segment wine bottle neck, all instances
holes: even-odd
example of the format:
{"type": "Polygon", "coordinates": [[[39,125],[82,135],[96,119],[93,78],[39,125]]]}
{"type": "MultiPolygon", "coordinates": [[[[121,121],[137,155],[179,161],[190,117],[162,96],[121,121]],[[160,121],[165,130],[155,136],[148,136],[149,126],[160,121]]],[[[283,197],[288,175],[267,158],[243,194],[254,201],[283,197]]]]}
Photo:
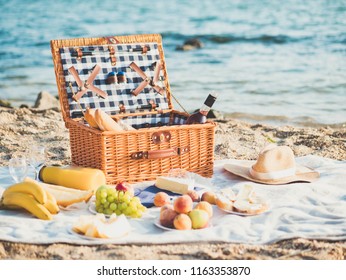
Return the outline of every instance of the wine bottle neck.
{"type": "Polygon", "coordinates": [[[217,97],[215,94],[209,94],[204,103],[200,109],[201,110],[199,110],[201,114],[206,115],[207,115],[210,110],[215,102],[217,97]]]}

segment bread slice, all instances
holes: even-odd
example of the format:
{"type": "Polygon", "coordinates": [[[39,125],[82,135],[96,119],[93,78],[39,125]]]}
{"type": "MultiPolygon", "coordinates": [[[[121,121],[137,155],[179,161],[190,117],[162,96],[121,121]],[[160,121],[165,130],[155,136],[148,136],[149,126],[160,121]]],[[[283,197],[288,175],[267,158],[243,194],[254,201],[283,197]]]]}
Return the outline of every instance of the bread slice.
{"type": "Polygon", "coordinates": [[[99,129],[98,125],[95,119],[95,110],[88,107],[85,112],[84,117],[87,122],[90,126],[94,128],[99,129]]]}
{"type": "Polygon", "coordinates": [[[225,197],[232,201],[235,201],[236,200],[236,196],[232,189],[229,187],[227,188],[225,188],[221,190],[221,194],[225,197]]]}
{"type": "Polygon", "coordinates": [[[122,127],[114,120],[113,121],[112,117],[100,109],[96,109],[95,114],[95,120],[100,130],[105,131],[116,131],[114,132],[124,131],[122,127]]]}
{"type": "Polygon", "coordinates": [[[228,197],[219,194],[219,195],[216,196],[215,202],[217,206],[221,209],[228,211],[232,211],[233,209],[233,201],[231,201],[228,197]]]}
{"type": "Polygon", "coordinates": [[[220,194],[217,195],[216,204],[219,208],[231,212],[236,212],[240,214],[247,215],[255,215],[260,214],[268,210],[269,206],[266,200],[261,197],[256,195],[252,186],[250,185],[243,185],[239,191],[236,196],[232,189],[228,188],[222,189],[220,194]]]}
{"type": "Polygon", "coordinates": [[[239,200],[237,200],[233,203],[233,207],[234,211],[245,214],[251,215],[255,215],[260,214],[268,210],[268,205],[264,201],[257,197],[255,202],[252,202],[248,200],[243,199],[239,200]]]}
{"type": "Polygon", "coordinates": [[[251,185],[246,184],[242,186],[235,198],[235,200],[247,200],[251,202],[255,199],[256,195],[256,193],[255,193],[252,185],[251,185]]]}

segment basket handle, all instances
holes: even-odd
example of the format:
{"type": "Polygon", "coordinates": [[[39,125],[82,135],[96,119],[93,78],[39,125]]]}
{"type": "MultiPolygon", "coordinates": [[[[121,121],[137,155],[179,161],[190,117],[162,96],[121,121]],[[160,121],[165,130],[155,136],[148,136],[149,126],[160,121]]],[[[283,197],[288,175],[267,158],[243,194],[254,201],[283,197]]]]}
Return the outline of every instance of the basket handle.
{"type": "Polygon", "coordinates": [[[130,157],[135,160],[146,159],[156,159],[172,157],[182,155],[189,152],[189,145],[185,147],[179,148],[179,147],[161,150],[145,151],[141,151],[132,153],[130,157]]]}

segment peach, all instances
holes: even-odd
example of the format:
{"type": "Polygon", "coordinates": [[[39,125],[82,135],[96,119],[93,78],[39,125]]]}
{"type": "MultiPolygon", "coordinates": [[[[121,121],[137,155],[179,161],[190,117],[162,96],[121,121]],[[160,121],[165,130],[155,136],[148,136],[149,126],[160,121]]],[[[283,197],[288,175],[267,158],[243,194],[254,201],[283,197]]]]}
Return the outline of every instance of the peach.
{"type": "Polygon", "coordinates": [[[200,202],[196,205],[194,209],[198,209],[205,210],[208,214],[210,219],[213,215],[213,210],[212,206],[209,202],[205,201],[202,201],[200,202]]]}
{"type": "Polygon", "coordinates": [[[170,203],[170,198],[168,194],[164,192],[158,192],[154,197],[154,198],[153,202],[155,206],[160,207],[164,206],[165,205],[170,203]]]}
{"type": "Polygon", "coordinates": [[[180,230],[188,230],[192,229],[192,222],[190,218],[187,214],[178,214],[174,219],[174,228],[180,230]]]}
{"type": "Polygon", "coordinates": [[[174,204],[173,205],[176,212],[185,214],[191,211],[193,206],[193,202],[190,196],[186,195],[181,195],[183,196],[178,197],[174,200],[174,204]]]}
{"type": "Polygon", "coordinates": [[[174,227],[174,218],[179,214],[172,209],[168,207],[167,208],[161,211],[160,214],[160,224],[165,227],[172,228],[174,227]]]}
{"type": "Polygon", "coordinates": [[[193,209],[193,210],[189,212],[188,216],[189,216],[192,222],[192,228],[195,229],[200,229],[205,228],[208,226],[209,220],[209,215],[205,210],[197,209],[193,209]]]}
{"type": "Polygon", "coordinates": [[[215,200],[216,198],[216,194],[212,192],[208,191],[206,192],[204,192],[201,197],[201,201],[206,201],[210,203],[210,204],[214,204],[214,205],[216,204],[215,200]]]}
{"type": "Polygon", "coordinates": [[[186,194],[190,196],[193,202],[199,202],[200,200],[199,194],[195,191],[193,190],[189,190],[186,194]]]}

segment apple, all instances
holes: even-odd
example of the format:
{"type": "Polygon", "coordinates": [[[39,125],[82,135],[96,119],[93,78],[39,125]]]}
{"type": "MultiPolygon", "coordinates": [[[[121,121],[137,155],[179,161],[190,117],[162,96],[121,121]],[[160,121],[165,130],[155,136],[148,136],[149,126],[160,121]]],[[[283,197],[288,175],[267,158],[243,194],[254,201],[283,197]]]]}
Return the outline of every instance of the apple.
{"type": "Polygon", "coordinates": [[[200,209],[206,211],[208,214],[210,219],[213,215],[213,210],[212,206],[209,202],[205,201],[201,201],[193,208],[196,209],[200,209]]]}
{"type": "Polygon", "coordinates": [[[200,229],[208,227],[209,219],[209,215],[205,210],[197,209],[193,209],[193,210],[189,212],[188,216],[189,216],[192,222],[192,228],[195,229],[200,229]]]}
{"type": "Polygon", "coordinates": [[[173,203],[174,209],[176,212],[185,214],[191,211],[193,206],[193,202],[190,196],[186,195],[182,195],[182,196],[176,198],[173,203]]]}
{"type": "Polygon", "coordinates": [[[173,225],[174,223],[174,228],[180,230],[188,230],[192,229],[192,222],[190,218],[187,214],[179,214],[174,218],[173,225]]]}

